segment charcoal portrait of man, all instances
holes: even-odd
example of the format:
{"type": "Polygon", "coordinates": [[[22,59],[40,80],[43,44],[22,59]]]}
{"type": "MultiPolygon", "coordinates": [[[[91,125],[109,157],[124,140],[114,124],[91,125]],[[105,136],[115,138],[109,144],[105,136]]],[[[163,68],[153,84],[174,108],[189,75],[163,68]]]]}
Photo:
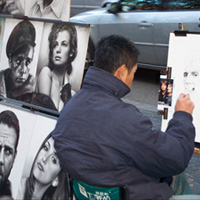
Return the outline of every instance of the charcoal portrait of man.
{"type": "Polygon", "coordinates": [[[19,123],[18,119],[14,112],[13,112],[9,110],[5,110],[0,113],[0,199],[5,196],[10,197],[12,196],[11,189],[11,183],[8,179],[17,153],[17,149],[19,138],[19,131],[20,133],[19,123]]]}
{"type": "Polygon", "coordinates": [[[35,28],[31,22],[27,20],[23,20],[18,23],[14,28],[11,33],[8,39],[6,46],[6,55],[9,63],[9,67],[5,69],[0,72],[0,95],[6,98],[10,98],[15,99],[19,96],[29,93],[33,92],[35,88],[35,78],[29,73],[32,66],[33,56],[34,58],[34,52],[36,32],[35,28]]]}

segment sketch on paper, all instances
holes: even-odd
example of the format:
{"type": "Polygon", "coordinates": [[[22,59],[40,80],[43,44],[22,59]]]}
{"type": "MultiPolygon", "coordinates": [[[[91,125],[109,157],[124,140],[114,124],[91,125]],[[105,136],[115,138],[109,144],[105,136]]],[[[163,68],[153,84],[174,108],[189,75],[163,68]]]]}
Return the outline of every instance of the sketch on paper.
{"type": "Polygon", "coordinates": [[[200,55],[199,57],[200,49],[200,34],[195,34],[189,33],[185,36],[177,36],[173,33],[171,33],[170,36],[169,48],[168,59],[168,66],[171,66],[172,68],[171,78],[173,79],[173,88],[172,107],[168,111],[168,120],[162,120],[162,130],[165,130],[167,126],[167,122],[171,119],[174,112],[174,107],[178,96],[182,93],[190,94],[190,99],[194,102],[195,106],[193,113],[193,122],[196,129],[196,136],[195,141],[200,143],[200,105],[199,101],[200,97],[200,55]]]}

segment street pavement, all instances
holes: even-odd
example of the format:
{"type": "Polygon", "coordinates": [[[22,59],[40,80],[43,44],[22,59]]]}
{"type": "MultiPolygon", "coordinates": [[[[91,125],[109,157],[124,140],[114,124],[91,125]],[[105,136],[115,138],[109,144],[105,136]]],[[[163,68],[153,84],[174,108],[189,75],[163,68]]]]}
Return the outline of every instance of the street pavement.
{"type": "MultiPolygon", "coordinates": [[[[193,154],[192,158],[186,170],[185,169],[185,174],[191,188],[194,194],[200,194],[200,155],[193,154]]],[[[155,104],[153,105],[145,103],[140,103],[142,102],[135,101],[128,99],[125,97],[123,100],[128,103],[135,105],[142,113],[150,118],[153,124],[153,128],[158,129],[162,128],[161,127],[162,116],[157,114],[157,108],[155,104]]]]}

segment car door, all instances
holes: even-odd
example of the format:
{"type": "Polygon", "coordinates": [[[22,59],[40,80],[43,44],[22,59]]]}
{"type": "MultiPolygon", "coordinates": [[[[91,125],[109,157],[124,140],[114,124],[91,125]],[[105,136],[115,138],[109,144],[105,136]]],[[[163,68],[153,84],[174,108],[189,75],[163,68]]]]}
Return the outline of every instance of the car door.
{"type": "MultiPolygon", "coordinates": [[[[100,23],[99,31],[101,36],[113,34],[118,34],[130,39],[134,42],[139,49],[141,54],[139,57],[139,63],[140,67],[147,67],[153,68],[156,63],[155,54],[155,26],[154,24],[156,13],[152,8],[147,6],[150,4],[145,4],[144,0],[142,5],[140,0],[138,0],[136,8],[130,11],[126,11],[126,7],[121,11],[114,14],[112,13],[107,13],[101,18],[100,23]],[[146,5],[146,10],[142,9],[143,3],[145,7],[146,5]]],[[[131,2],[134,5],[136,1],[135,0],[131,2]]],[[[130,4],[130,0],[126,3],[130,4]]],[[[122,3],[125,4],[125,2],[122,3]]]]}
{"type": "Polygon", "coordinates": [[[167,66],[168,47],[169,41],[169,34],[175,30],[178,30],[180,25],[184,25],[186,30],[193,32],[199,32],[200,30],[199,26],[200,22],[200,2],[199,0],[195,1],[171,0],[167,2],[165,2],[165,6],[162,11],[156,14],[155,29],[155,33],[156,59],[157,65],[159,65],[165,67],[167,66]]]}

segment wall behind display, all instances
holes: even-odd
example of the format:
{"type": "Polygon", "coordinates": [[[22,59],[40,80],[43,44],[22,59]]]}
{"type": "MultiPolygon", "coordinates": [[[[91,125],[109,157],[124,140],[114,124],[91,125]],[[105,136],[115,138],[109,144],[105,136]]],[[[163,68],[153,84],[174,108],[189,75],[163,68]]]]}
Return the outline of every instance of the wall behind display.
{"type": "Polygon", "coordinates": [[[200,141],[200,106],[199,102],[200,96],[200,58],[199,54],[200,50],[200,34],[195,34],[189,33],[184,36],[177,36],[173,33],[171,33],[170,36],[169,48],[168,61],[168,66],[172,68],[172,72],[171,77],[174,81],[173,82],[173,92],[172,107],[168,109],[168,119],[162,121],[162,128],[163,132],[166,129],[168,121],[171,119],[174,112],[174,108],[176,101],[181,92],[182,93],[190,94],[190,99],[194,102],[195,106],[193,113],[193,122],[196,128],[196,136],[195,141],[199,143],[200,141]]]}

